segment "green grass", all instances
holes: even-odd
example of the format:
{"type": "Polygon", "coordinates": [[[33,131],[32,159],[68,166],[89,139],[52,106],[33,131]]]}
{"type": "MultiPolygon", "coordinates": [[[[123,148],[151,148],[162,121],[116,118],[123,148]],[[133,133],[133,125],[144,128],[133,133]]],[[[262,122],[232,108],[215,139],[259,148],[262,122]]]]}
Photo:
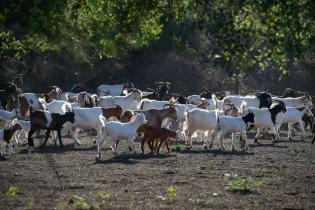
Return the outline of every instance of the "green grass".
{"type": "Polygon", "coordinates": [[[266,179],[264,178],[255,180],[250,177],[243,177],[229,178],[225,177],[225,182],[226,180],[227,184],[226,190],[233,192],[238,192],[245,193],[250,192],[266,183],[266,179]]]}
{"type": "Polygon", "coordinates": [[[185,150],[185,146],[181,144],[174,144],[172,145],[171,146],[171,151],[176,152],[180,152],[184,150],[185,150]]]}
{"type": "Polygon", "coordinates": [[[304,153],[305,151],[306,150],[302,150],[294,149],[290,148],[289,150],[288,148],[288,154],[292,156],[295,156],[299,154],[300,153],[304,153]]]}

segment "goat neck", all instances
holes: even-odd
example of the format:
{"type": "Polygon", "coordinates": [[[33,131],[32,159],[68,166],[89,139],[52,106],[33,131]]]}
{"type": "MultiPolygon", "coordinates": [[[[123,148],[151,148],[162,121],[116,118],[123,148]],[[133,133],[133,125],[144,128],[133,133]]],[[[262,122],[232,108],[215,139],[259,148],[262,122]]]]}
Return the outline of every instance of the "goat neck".
{"type": "Polygon", "coordinates": [[[277,105],[276,105],[268,109],[271,115],[272,122],[275,124],[276,124],[276,118],[277,114],[284,110],[287,110],[284,108],[283,110],[283,107],[279,104],[277,105]]]}
{"type": "Polygon", "coordinates": [[[254,123],[253,118],[254,120],[254,114],[252,112],[248,113],[245,117],[244,115],[242,118],[245,124],[252,123],[254,123]]]}

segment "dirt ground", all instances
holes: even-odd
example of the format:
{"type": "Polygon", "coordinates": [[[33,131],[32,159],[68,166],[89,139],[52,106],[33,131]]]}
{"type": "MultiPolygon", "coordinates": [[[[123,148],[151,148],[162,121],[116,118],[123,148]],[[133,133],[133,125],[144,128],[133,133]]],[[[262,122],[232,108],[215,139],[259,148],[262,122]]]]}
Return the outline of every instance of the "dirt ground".
{"type": "MultiPolygon", "coordinates": [[[[314,145],[310,144],[311,136],[300,142],[296,140],[289,141],[283,138],[274,147],[271,143],[269,136],[262,140],[260,145],[254,144],[250,138],[250,150],[246,152],[241,151],[237,143],[237,152],[231,152],[229,139],[225,140],[226,151],[220,151],[217,143],[212,150],[205,151],[200,143],[195,143],[191,151],[185,150],[166,154],[164,147],[160,155],[149,154],[141,155],[130,154],[119,157],[113,157],[108,141],[103,152],[103,157],[101,162],[95,162],[97,148],[91,141],[92,137],[83,136],[82,145],[74,147],[72,139],[64,138],[65,148],[61,151],[53,146],[47,146],[27,153],[23,146],[14,147],[15,155],[1,157],[0,166],[0,209],[115,209],[315,209],[315,158],[314,145]],[[229,181],[227,175],[250,178],[260,184],[245,191],[233,191],[227,189],[229,181]],[[12,196],[8,196],[9,186],[17,188],[12,196]]],[[[140,151],[139,142],[136,142],[137,151],[140,151]]],[[[122,148],[126,142],[120,142],[122,148]]],[[[36,139],[37,147],[40,142],[36,139]]]]}

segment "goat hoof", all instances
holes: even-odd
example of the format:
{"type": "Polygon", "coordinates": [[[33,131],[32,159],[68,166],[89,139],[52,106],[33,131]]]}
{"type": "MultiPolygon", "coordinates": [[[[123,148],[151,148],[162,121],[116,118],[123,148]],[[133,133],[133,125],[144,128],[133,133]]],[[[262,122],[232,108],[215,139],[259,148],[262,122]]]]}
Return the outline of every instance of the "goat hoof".
{"type": "Polygon", "coordinates": [[[231,151],[234,152],[236,151],[235,148],[232,148],[231,151]]]}
{"type": "Polygon", "coordinates": [[[208,146],[204,145],[203,148],[206,150],[208,150],[208,146]]]}
{"type": "Polygon", "coordinates": [[[254,143],[258,144],[258,139],[256,137],[254,140],[254,143]]]}
{"type": "Polygon", "coordinates": [[[225,151],[225,148],[223,147],[220,148],[221,151],[225,151]]]}

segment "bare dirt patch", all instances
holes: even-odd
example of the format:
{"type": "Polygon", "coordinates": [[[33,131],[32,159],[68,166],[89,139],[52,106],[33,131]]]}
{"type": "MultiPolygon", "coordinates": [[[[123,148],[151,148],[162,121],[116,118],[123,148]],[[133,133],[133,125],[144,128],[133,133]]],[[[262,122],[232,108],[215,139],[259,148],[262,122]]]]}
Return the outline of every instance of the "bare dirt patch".
{"type": "MultiPolygon", "coordinates": [[[[119,157],[113,157],[107,141],[106,147],[103,151],[103,159],[99,162],[95,161],[97,148],[91,141],[92,137],[83,137],[81,146],[73,147],[73,140],[65,138],[65,148],[61,151],[53,146],[49,146],[27,153],[20,147],[14,147],[16,154],[0,159],[0,209],[135,209],[278,209],[315,209],[315,159],[314,145],[310,144],[311,138],[307,138],[303,142],[282,140],[273,147],[270,140],[262,140],[260,145],[255,145],[251,138],[249,151],[243,152],[239,149],[235,152],[230,151],[230,140],[225,141],[227,151],[219,151],[217,144],[212,150],[204,151],[201,144],[196,143],[191,151],[172,152],[166,155],[164,147],[161,155],[144,154],[130,154],[119,157]],[[260,184],[244,191],[238,191],[228,190],[229,176],[235,176],[239,177],[248,178],[255,183],[264,180],[260,184]],[[16,195],[9,196],[7,192],[10,186],[17,187],[16,195]]],[[[245,183],[236,181],[236,185],[245,183]]],[[[136,148],[140,151],[139,142],[136,148]]],[[[119,144],[124,147],[125,142],[119,144]]]]}

